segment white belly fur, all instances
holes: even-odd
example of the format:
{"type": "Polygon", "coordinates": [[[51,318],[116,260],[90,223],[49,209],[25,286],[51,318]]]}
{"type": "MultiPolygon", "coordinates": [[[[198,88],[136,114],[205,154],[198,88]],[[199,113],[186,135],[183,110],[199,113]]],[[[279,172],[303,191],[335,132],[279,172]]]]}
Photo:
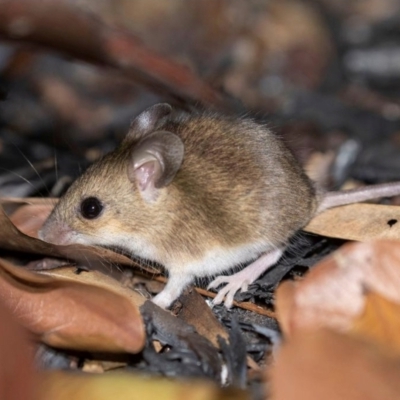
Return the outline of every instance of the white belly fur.
{"type": "Polygon", "coordinates": [[[177,262],[165,267],[172,272],[179,272],[183,270],[187,273],[197,277],[203,277],[216,275],[229,270],[238,265],[246,263],[257,258],[262,254],[276,248],[270,244],[264,241],[262,242],[247,244],[239,247],[229,248],[221,248],[210,250],[203,258],[183,265],[177,262]]]}

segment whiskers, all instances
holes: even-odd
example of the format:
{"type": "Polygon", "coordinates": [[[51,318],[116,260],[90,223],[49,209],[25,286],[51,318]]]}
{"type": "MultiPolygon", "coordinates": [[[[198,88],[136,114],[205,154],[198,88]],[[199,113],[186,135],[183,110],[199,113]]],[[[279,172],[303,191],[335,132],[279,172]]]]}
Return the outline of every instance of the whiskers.
{"type": "Polygon", "coordinates": [[[56,181],[57,182],[59,181],[58,170],[58,161],[56,149],[54,147],[54,165],[56,181]]]}
{"type": "MultiPolygon", "coordinates": [[[[0,170],[7,172],[12,175],[13,175],[22,180],[32,187],[32,188],[36,190],[36,188],[31,181],[26,178],[20,174],[16,172],[6,168],[2,167],[0,167],[0,170]]],[[[4,185],[10,181],[10,177],[9,176],[3,177],[0,177],[0,185],[4,185]]]]}
{"type": "Polygon", "coordinates": [[[46,183],[43,179],[41,175],[38,171],[35,166],[29,159],[15,143],[11,142],[12,144],[21,155],[31,168],[37,176],[43,185],[43,186],[47,192],[48,195],[50,195],[50,191],[46,183]]]}

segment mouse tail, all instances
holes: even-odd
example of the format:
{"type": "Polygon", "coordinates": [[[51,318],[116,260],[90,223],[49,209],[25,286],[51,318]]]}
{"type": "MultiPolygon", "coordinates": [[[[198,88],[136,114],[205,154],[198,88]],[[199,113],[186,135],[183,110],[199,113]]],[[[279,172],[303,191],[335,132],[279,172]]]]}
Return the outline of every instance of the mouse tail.
{"type": "Polygon", "coordinates": [[[334,207],[350,204],[383,197],[392,197],[400,194],[400,182],[394,182],[392,183],[387,183],[367,186],[359,188],[341,191],[329,192],[324,195],[317,209],[317,214],[334,207]]]}

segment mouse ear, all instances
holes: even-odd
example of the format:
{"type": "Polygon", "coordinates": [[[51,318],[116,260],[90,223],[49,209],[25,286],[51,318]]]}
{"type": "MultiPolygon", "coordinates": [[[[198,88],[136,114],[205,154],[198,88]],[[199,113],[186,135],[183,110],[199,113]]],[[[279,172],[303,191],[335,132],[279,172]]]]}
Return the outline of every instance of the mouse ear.
{"type": "Polygon", "coordinates": [[[138,144],[132,150],[128,167],[128,176],[130,181],[138,185],[138,187],[145,199],[150,200],[154,200],[157,193],[157,189],[167,186],[171,183],[182,163],[184,154],[184,146],[182,140],[176,135],[167,131],[157,131],[147,136],[138,144]]]}
{"type": "Polygon", "coordinates": [[[158,122],[162,118],[166,116],[172,112],[172,108],[169,104],[165,103],[160,103],[152,106],[148,108],[138,115],[132,122],[128,133],[124,140],[139,139],[155,130],[158,122]]]}

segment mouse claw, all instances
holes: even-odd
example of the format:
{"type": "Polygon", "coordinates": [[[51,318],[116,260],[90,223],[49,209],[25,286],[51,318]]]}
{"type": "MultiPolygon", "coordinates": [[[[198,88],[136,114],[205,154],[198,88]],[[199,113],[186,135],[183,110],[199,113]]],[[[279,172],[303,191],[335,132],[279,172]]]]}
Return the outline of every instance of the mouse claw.
{"type": "Polygon", "coordinates": [[[225,287],[220,290],[215,298],[214,297],[213,304],[216,305],[220,304],[224,301],[224,303],[225,307],[229,309],[232,307],[233,303],[233,299],[236,292],[237,291],[230,291],[229,288],[225,287]],[[225,302],[224,299],[224,297],[225,298],[225,302]]]}
{"type": "Polygon", "coordinates": [[[227,285],[219,290],[217,296],[213,299],[213,304],[216,305],[221,304],[225,297],[224,305],[227,309],[231,308],[233,304],[235,293],[240,290],[242,291],[246,291],[249,284],[249,281],[238,281],[234,275],[232,276],[222,276],[218,277],[208,285],[208,289],[211,288],[215,288],[224,283],[227,285]]]}
{"type": "Polygon", "coordinates": [[[207,290],[214,289],[215,289],[220,286],[220,285],[225,283],[229,283],[229,276],[220,276],[215,279],[207,286],[207,290]]]}

